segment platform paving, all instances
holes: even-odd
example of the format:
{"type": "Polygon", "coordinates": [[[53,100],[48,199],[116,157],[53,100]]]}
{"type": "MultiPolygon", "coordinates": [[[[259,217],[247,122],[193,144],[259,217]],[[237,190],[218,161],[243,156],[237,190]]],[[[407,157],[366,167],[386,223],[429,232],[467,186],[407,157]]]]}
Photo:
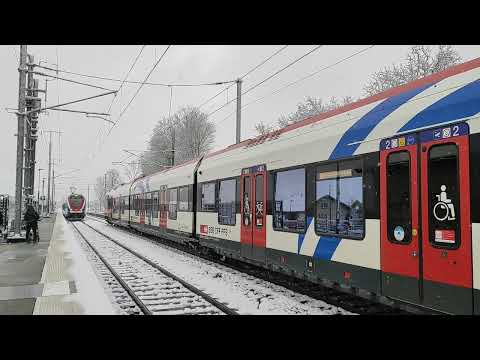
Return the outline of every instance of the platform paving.
{"type": "Polygon", "coordinates": [[[35,244],[21,243],[7,244],[3,242],[0,246],[0,315],[4,314],[41,315],[46,314],[50,315],[63,314],[69,315],[78,314],[115,314],[116,312],[107,296],[71,227],[63,217],[60,211],[48,219],[43,219],[39,224],[40,242],[35,244]]]}
{"type": "Polygon", "coordinates": [[[42,292],[38,285],[41,279],[43,269],[47,255],[56,218],[56,214],[49,218],[42,218],[38,225],[40,241],[34,244],[24,242],[7,244],[3,238],[0,244],[0,314],[32,314],[35,303],[35,298],[42,292]]]}

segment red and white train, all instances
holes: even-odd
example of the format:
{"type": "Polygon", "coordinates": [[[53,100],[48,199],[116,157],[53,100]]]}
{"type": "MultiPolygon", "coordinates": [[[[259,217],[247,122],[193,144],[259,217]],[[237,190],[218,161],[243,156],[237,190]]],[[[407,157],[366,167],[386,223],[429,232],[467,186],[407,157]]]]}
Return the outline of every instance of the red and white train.
{"type": "Polygon", "coordinates": [[[120,186],[108,194],[108,208],[105,215],[109,222],[180,242],[191,242],[221,254],[316,282],[324,279],[401,301],[451,314],[480,314],[480,188],[479,183],[480,160],[480,59],[476,59],[289,126],[276,132],[248,140],[174,167],[120,186]]]}
{"type": "Polygon", "coordinates": [[[79,194],[70,194],[67,198],[62,207],[62,211],[64,216],[67,220],[83,220],[86,214],[86,201],[83,195],[79,194]]]}

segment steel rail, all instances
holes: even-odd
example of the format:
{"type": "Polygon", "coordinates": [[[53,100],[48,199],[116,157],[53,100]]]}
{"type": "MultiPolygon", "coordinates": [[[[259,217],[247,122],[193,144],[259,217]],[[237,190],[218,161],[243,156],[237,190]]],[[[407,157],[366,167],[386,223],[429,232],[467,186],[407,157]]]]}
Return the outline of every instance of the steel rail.
{"type": "Polygon", "coordinates": [[[100,253],[96,249],[87,239],[84,235],[72,221],[71,223],[72,225],[82,238],[86,242],[96,255],[103,263],[108,269],[115,278],[129,295],[135,303],[141,310],[144,315],[153,315],[151,311],[147,307],[137,296],[132,289],[108,263],[100,253]]]}
{"type": "Polygon", "coordinates": [[[186,288],[195,294],[201,297],[206,301],[223,312],[228,315],[239,315],[236,311],[223,304],[201,290],[190,284],[182,279],[171,273],[167,270],[135,251],[120,243],[112,238],[101,231],[84,222],[82,223],[101,235],[127,251],[141,259],[151,266],[160,271],[160,272],[178,282],[186,288]]]}

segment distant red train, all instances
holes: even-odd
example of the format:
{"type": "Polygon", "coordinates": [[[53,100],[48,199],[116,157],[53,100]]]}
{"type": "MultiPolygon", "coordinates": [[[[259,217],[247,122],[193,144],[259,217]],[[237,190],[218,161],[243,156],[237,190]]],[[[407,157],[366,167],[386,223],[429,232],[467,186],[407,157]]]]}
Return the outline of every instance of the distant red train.
{"type": "Polygon", "coordinates": [[[66,201],[63,205],[63,213],[64,217],[68,220],[80,220],[84,219],[86,212],[86,201],[83,195],[79,194],[72,194],[67,197],[66,201]]]}

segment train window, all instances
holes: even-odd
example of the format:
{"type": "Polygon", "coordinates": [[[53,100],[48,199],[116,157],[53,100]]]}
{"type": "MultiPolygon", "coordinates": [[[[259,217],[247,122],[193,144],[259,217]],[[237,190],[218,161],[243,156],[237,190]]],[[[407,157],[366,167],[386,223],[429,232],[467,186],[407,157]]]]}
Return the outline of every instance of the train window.
{"type": "Polygon", "coordinates": [[[460,214],[458,170],[458,150],[456,144],[442,144],[440,145],[432,146],[429,151],[428,162],[428,184],[430,229],[429,240],[433,245],[444,248],[458,248],[460,241],[460,222],[459,218],[460,214]]]}
{"type": "Polygon", "coordinates": [[[215,204],[215,189],[216,185],[214,181],[210,183],[206,183],[202,184],[201,191],[202,189],[201,202],[201,210],[207,212],[207,211],[214,212],[216,207],[215,204]]]}
{"type": "Polygon", "coordinates": [[[189,190],[188,186],[184,186],[184,187],[179,188],[179,202],[178,207],[179,211],[188,211],[189,209],[189,193],[188,189],[189,190]]]}
{"type": "Polygon", "coordinates": [[[160,211],[162,212],[166,212],[167,210],[166,192],[166,190],[162,189],[160,192],[160,211]]]}
{"type": "Polygon", "coordinates": [[[322,235],[338,236],[356,239],[362,239],[364,236],[364,217],[363,194],[363,172],[361,160],[354,160],[318,166],[316,176],[316,205],[315,230],[317,234],[322,235]]]}
{"type": "Polygon", "coordinates": [[[146,214],[148,217],[152,210],[152,202],[151,193],[147,193],[149,194],[144,194],[145,207],[146,213],[146,214]]]}
{"type": "Polygon", "coordinates": [[[244,176],[243,193],[243,223],[246,227],[250,226],[251,222],[251,178],[250,176],[246,176],[245,178],[244,176]]]}
{"type": "Polygon", "coordinates": [[[401,243],[408,244],[411,240],[411,218],[410,173],[410,154],[407,150],[390,154],[387,161],[387,224],[388,240],[394,243],[401,243]]]}
{"type": "Polygon", "coordinates": [[[264,211],[264,183],[263,178],[264,180],[264,176],[263,174],[261,175],[256,175],[255,178],[255,223],[257,227],[263,227],[264,223],[263,219],[264,211]]]}
{"type": "Polygon", "coordinates": [[[219,194],[218,224],[226,225],[235,225],[236,221],[236,205],[235,201],[236,197],[236,179],[231,179],[227,180],[220,181],[219,194]]]}
{"type": "Polygon", "coordinates": [[[157,191],[152,194],[152,199],[153,203],[152,206],[152,217],[154,218],[158,218],[159,206],[159,192],[157,191]]]}
{"type": "Polygon", "coordinates": [[[179,189],[175,188],[173,189],[169,189],[168,192],[169,207],[168,209],[169,213],[168,215],[169,219],[174,220],[178,219],[177,218],[177,196],[178,190],[179,189]]]}
{"type": "Polygon", "coordinates": [[[273,227],[277,230],[297,232],[304,232],[306,227],[305,204],[305,194],[306,190],[305,179],[305,168],[276,172],[275,177],[274,204],[274,216],[273,227]]]}

